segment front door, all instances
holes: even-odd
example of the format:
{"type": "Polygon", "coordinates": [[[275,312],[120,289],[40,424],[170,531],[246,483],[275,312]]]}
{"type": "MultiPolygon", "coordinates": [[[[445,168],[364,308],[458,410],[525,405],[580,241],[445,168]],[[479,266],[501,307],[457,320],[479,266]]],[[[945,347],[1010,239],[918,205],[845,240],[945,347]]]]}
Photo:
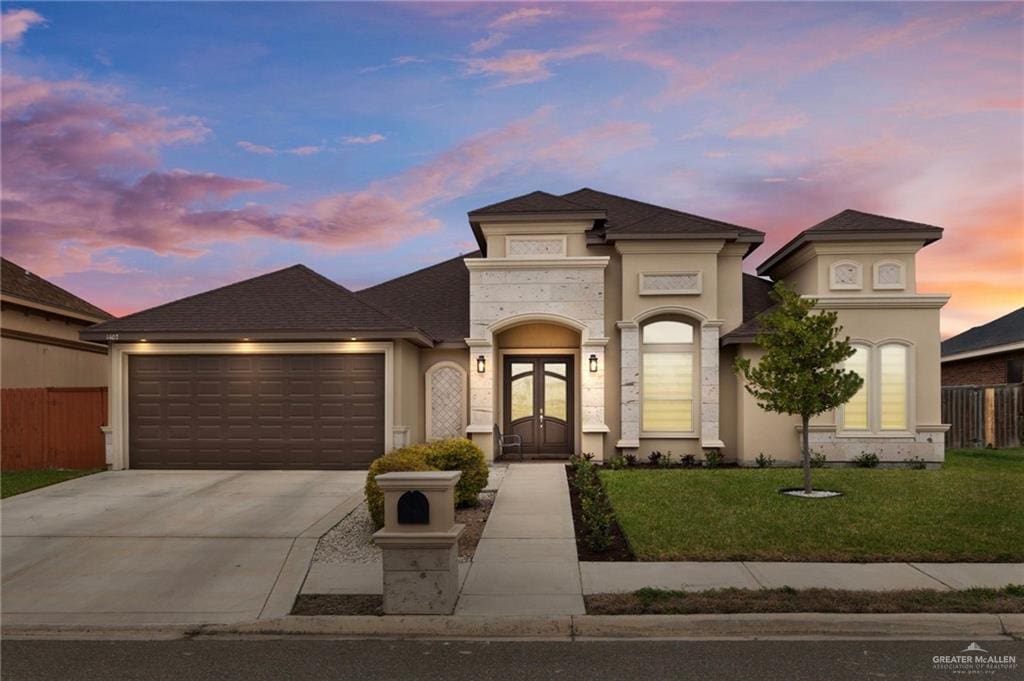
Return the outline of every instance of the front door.
{"type": "Polygon", "coordinates": [[[573,356],[520,356],[504,357],[504,433],[519,435],[522,439],[524,454],[539,456],[561,455],[566,457],[573,452],[573,356]]]}

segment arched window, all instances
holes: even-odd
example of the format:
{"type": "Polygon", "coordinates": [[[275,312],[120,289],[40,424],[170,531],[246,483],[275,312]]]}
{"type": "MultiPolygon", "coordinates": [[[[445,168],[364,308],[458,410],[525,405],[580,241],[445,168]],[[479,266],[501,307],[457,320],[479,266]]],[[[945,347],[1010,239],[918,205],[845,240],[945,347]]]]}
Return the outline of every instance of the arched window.
{"type": "Polygon", "coordinates": [[[885,431],[907,431],[910,427],[910,406],[909,397],[911,393],[910,346],[901,342],[886,342],[879,345],[860,343],[851,344],[855,352],[844,364],[844,368],[856,372],[865,381],[860,390],[839,410],[841,430],[879,433],[885,431]]]}
{"type": "Polygon", "coordinates": [[[655,319],[643,325],[641,332],[641,430],[650,433],[690,433],[694,431],[694,413],[696,362],[696,348],[694,344],[694,326],[688,323],[671,319],[655,319]]]}
{"type": "Polygon", "coordinates": [[[466,391],[467,375],[465,370],[455,362],[445,361],[433,365],[426,371],[426,412],[425,416],[426,440],[432,440],[464,436],[466,427],[466,391]]]}

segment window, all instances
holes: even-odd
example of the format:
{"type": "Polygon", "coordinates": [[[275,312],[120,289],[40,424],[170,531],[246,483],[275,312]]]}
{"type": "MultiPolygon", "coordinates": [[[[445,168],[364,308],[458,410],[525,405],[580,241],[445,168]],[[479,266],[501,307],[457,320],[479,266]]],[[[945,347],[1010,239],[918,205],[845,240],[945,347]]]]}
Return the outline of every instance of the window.
{"type": "Polygon", "coordinates": [[[844,363],[844,368],[855,372],[865,380],[863,386],[840,411],[841,430],[874,432],[897,431],[901,432],[909,430],[909,398],[910,392],[909,347],[901,343],[886,343],[879,346],[853,344],[854,354],[844,363]]]}
{"type": "Polygon", "coordinates": [[[868,386],[869,380],[869,359],[870,349],[863,345],[854,345],[855,354],[846,360],[844,367],[848,370],[856,373],[865,381],[860,389],[843,408],[843,425],[846,430],[868,430],[869,426],[868,386]]]}
{"type": "Polygon", "coordinates": [[[907,429],[907,347],[897,344],[886,344],[879,349],[880,369],[880,421],[882,430],[894,430],[903,431],[907,429]]]}
{"type": "Polygon", "coordinates": [[[692,432],[694,428],[694,416],[693,412],[695,363],[694,326],[683,322],[668,320],[658,320],[646,324],[642,329],[641,396],[641,412],[642,430],[646,432],[692,432]]]}

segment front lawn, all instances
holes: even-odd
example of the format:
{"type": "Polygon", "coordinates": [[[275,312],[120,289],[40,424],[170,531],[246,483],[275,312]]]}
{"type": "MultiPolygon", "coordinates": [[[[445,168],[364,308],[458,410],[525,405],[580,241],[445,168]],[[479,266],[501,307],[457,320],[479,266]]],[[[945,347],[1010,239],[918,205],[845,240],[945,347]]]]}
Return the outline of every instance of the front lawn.
{"type": "Polygon", "coordinates": [[[878,469],[814,469],[814,487],[841,490],[844,496],[829,499],[811,500],[779,495],[778,489],[802,486],[800,469],[601,470],[600,474],[622,530],[638,560],[698,560],[1024,562],[1024,448],[997,450],[950,450],[942,470],[878,469]]]}
{"type": "Polygon", "coordinates": [[[5,498],[35,489],[98,472],[104,469],[73,470],[65,469],[49,469],[47,470],[33,470],[5,471],[0,474],[0,498],[5,498]]]}

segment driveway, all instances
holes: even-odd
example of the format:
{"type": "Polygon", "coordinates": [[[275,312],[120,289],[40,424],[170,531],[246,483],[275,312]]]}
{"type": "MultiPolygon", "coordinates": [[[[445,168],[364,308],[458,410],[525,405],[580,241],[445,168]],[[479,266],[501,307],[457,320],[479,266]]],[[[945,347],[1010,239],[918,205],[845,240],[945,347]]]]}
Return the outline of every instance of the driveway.
{"type": "Polygon", "coordinates": [[[287,614],[305,576],[318,538],[361,502],[365,471],[120,471],[99,473],[0,501],[2,528],[2,610],[4,627],[43,625],[160,625],[239,621],[287,614]]]}

